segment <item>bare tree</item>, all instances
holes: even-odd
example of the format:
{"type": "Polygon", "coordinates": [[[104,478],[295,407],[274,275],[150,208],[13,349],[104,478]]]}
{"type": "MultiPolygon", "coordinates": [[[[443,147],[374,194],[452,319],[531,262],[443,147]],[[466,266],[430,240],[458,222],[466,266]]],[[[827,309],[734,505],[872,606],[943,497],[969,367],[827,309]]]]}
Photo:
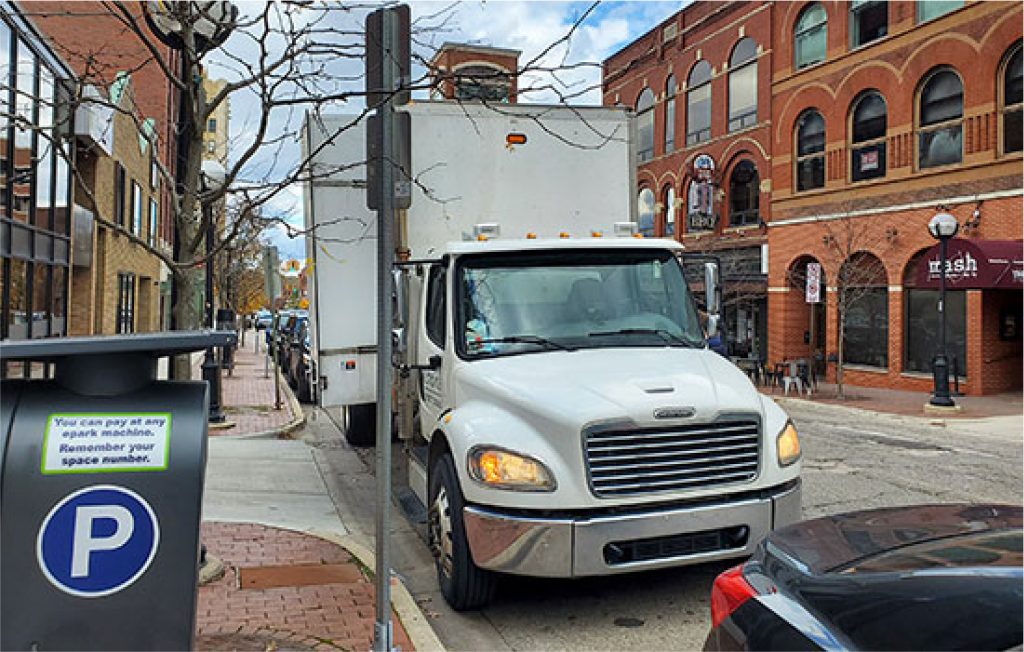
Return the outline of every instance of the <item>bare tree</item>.
{"type": "Polygon", "coordinates": [[[845,399],[844,368],[847,355],[845,344],[850,326],[849,319],[853,310],[881,287],[887,289],[888,282],[881,256],[892,247],[892,238],[870,218],[853,216],[850,207],[845,207],[840,218],[824,222],[823,251],[823,265],[833,276],[827,283],[835,288],[838,326],[838,337],[836,353],[836,374],[837,398],[845,399]]]}

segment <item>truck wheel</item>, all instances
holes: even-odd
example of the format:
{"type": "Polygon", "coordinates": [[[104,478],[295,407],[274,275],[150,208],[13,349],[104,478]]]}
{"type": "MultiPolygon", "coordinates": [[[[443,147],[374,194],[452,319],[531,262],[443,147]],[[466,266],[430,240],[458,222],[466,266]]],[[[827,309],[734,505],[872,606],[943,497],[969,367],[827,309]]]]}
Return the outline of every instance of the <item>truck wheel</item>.
{"type": "Polygon", "coordinates": [[[362,447],[374,446],[376,439],[376,404],[371,403],[347,406],[347,420],[345,431],[346,441],[353,446],[362,447]]]}
{"type": "Polygon", "coordinates": [[[436,460],[430,473],[429,509],[428,522],[430,548],[435,560],[440,588],[446,600],[453,609],[460,611],[479,609],[486,605],[494,595],[495,577],[493,573],[480,568],[473,562],[466,537],[463,516],[464,499],[458,484],[454,463],[450,454],[445,454],[436,460]]]}

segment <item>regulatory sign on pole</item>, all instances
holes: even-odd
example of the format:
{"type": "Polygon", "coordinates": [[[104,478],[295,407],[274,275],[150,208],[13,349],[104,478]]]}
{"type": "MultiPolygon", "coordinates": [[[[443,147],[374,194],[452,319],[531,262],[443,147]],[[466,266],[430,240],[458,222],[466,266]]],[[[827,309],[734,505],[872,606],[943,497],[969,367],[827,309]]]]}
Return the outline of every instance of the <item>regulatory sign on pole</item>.
{"type": "Polygon", "coordinates": [[[366,196],[368,210],[379,210],[381,206],[382,180],[382,166],[388,162],[393,162],[393,199],[395,209],[408,209],[411,205],[412,176],[411,171],[411,115],[406,112],[393,112],[395,131],[392,142],[392,154],[389,158],[382,154],[383,150],[381,139],[381,117],[377,115],[368,116],[366,132],[367,182],[366,196]]]}
{"type": "Polygon", "coordinates": [[[806,303],[814,304],[821,302],[821,267],[820,263],[808,263],[806,275],[806,303]]]}
{"type": "Polygon", "coordinates": [[[410,10],[408,5],[399,5],[392,8],[377,10],[368,15],[366,21],[366,71],[365,78],[366,104],[370,109],[378,107],[391,98],[393,105],[404,105],[410,101],[411,69],[410,44],[410,10]],[[390,15],[390,42],[392,46],[388,55],[384,55],[382,45],[384,41],[383,34],[385,11],[390,15]],[[397,65],[397,70],[393,75],[385,75],[385,68],[397,65]]]}

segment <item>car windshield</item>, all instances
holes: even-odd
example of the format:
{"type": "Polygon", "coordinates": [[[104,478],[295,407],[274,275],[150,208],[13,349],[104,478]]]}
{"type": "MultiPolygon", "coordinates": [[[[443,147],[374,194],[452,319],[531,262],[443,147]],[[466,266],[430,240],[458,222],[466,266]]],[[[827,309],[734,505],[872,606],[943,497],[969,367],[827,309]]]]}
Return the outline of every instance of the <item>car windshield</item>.
{"type": "Polygon", "coordinates": [[[705,346],[699,318],[678,259],[668,250],[628,249],[605,249],[597,250],[523,252],[463,257],[458,264],[456,313],[459,355],[471,358],[544,351],[602,347],[705,346]]]}

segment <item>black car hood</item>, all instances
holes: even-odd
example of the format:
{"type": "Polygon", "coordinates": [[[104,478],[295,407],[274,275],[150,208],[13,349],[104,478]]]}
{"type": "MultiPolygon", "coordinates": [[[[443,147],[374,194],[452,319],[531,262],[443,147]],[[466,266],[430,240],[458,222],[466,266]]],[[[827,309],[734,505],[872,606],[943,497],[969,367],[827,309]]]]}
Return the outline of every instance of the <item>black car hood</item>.
{"type": "MultiPolygon", "coordinates": [[[[852,570],[882,554],[891,554],[894,550],[974,533],[1013,529],[1020,530],[1022,525],[1022,510],[1020,506],[950,504],[880,509],[826,517],[806,521],[774,531],[765,541],[768,554],[785,560],[803,573],[815,575],[852,570]]],[[[990,562],[997,566],[1012,566],[1014,561],[1008,557],[990,562]]],[[[964,565],[976,566],[976,560],[965,559],[964,565]]],[[[956,565],[956,560],[952,559],[949,564],[956,565]]]]}

